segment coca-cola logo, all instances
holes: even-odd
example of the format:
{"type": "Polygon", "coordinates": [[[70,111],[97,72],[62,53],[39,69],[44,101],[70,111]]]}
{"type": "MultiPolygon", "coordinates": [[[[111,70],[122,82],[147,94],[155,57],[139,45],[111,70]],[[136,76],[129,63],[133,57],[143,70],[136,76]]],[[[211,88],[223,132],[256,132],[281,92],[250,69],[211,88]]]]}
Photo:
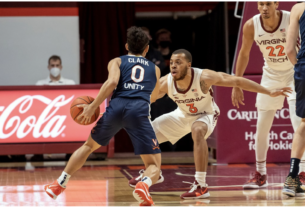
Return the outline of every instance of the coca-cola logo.
{"type": "Polygon", "coordinates": [[[73,95],[66,100],[65,95],[60,95],[52,100],[44,96],[40,95],[26,95],[16,99],[7,106],[0,106],[0,112],[3,112],[0,116],[0,139],[6,139],[10,137],[15,134],[16,137],[20,139],[24,138],[32,132],[32,136],[35,138],[41,137],[46,138],[50,137],[54,138],[58,136],[65,130],[66,126],[64,123],[67,117],[67,114],[63,115],[56,114],[57,111],[62,107],[66,105],[73,99],[74,95],[73,95]],[[26,114],[31,108],[35,107],[34,102],[39,101],[46,105],[44,109],[38,117],[34,115],[30,114],[25,118],[19,117],[23,114],[26,114]],[[13,115],[12,116],[12,112],[17,108],[18,113],[13,115]]]}

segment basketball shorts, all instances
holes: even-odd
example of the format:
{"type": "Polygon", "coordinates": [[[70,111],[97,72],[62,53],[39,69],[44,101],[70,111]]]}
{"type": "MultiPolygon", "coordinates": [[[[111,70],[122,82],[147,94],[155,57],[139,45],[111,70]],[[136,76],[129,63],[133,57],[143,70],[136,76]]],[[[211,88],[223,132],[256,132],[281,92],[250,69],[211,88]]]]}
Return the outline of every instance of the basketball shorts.
{"type": "Polygon", "coordinates": [[[150,120],[150,106],[148,102],[142,99],[115,98],[110,101],[109,105],[106,109],[106,111],[103,115],[98,121],[95,127],[92,129],[91,134],[92,138],[99,144],[103,146],[107,145],[112,137],[121,129],[125,129],[129,136],[132,142],[134,149],[135,155],[146,154],[154,154],[161,153],[157,139],[150,120]]]}
{"type": "Polygon", "coordinates": [[[217,120],[219,114],[211,115],[206,114],[200,115],[190,115],[183,113],[178,107],[177,109],[169,113],[163,115],[155,119],[152,123],[154,129],[159,143],[162,143],[168,141],[174,144],[184,136],[191,132],[191,129],[194,122],[202,122],[206,124],[208,128],[207,132],[204,139],[207,139],[211,134],[216,126],[217,120]]]}
{"type": "Polygon", "coordinates": [[[294,76],[295,82],[295,90],[297,95],[296,96],[296,112],[297,116],[302,117],[300,118],[305,118],[305,60],[299,60],[295,66],[295,72],[294,76]]]}
{"type": "MultiPolygon", "coordinates": [[[[294,87],[294,70],[292,69],[285,71],[276,71],[271,69],[267,67],[263,67],[263,73],[261,81],[261,85],[268,89],[272,90],[273,89],[279,89],[285,87],[291,87],[293,91],[292,93],[288,94],[289,96],[286,101],[295,100],[296,98],[296,93],[294,87]]],[[[264,94],[258,93],[256,99],[256,106],[258,109],[267,110],[277,110],[282,108],[284,103],[285,98],[284,96],[272,97],[269,96],[264,94]]]]}

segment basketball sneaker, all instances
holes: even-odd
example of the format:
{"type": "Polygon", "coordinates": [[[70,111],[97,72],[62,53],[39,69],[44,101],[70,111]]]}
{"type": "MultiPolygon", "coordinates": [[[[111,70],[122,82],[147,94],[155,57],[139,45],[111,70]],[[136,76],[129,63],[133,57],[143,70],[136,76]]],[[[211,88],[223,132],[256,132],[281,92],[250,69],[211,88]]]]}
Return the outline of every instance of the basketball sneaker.
{"type": "Polygon", "coordinates": [[[260,173],[256,171],[253,178],[247,181],[243,186],[244,189],[249,189],[258,188],[267,187],[268,185],[267,179],[267,175],[261,175],[260,173]]]}
{"type": "Polygon", "coordinates": [[[140,206],[149,206],[154,205],[154,203],[150,194],[148,190],[149,188],[147,184],[141,181],[136,184],[135,189],[133,192],[133,195],[135,199],[139,202],[140,202],[140,206]]]}
{"type": "Polygon", "coordinates": [[[54,183],[46,185],[44,188],[45,191],[49,196],[55,200],[56,200],[57,196],[61,194],[66,188],[64,188],[58,184],[57,179],[54,183]]]}
{"type": "Polygon", "coordinates": [[[305,195],[305,191],[301,188],[302,184],[299,178],[299,176],[295,176],[297,177],[293,179],[291,176],[287,176],[282,192],[285,195],[292,197],[303,197],[305,195]]]}
{"type": "Polygon", "coordinates": [[[207,188],[208,186],[207,184],[203,187],[200,186],[196,180],[194,181],[196,182],[192,183],[183,181],[185,183],[193,184],[190,186],[191,190],[181,195],[180,198],[188,200],[193,199],[198,199],[210,197],[210,195],[207,188]]]}
{"type": "MultiPolygon", "coordinates": [[[[130,180],[129,181],[129,186],[133,188],[135,188],[136,184],[143,178],[144,171],[143,169],[139,171],[139,174],[141,174],[137,177],[135,177],[130,180]]],[[[162,175],[162,171],[160,171],[160,174],[159,178],[155,184],[162,183],[164,181],[164,177],[162,175]]]]}
{"type": "Polygon", "coordinates": [[[305,172],[301,172],[300,174],[299,172],[299,177],[300,181],[304,187],[305,185],[305,172]]]}

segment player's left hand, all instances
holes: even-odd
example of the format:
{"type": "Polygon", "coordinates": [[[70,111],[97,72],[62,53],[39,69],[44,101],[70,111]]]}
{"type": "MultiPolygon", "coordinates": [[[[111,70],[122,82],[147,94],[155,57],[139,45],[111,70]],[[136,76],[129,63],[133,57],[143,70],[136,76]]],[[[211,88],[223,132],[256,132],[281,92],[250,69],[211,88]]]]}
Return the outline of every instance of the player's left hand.
{"type": "Polygon", "coordinates": [[[81,124],[86,124],[90,123],[91,118],[93,115],[95,111],[95,110],[91,108],[89,104],[80,104],[82,105],[77,105],[77,107],[82,108],[83,108],[83,110],[82,114],[77,117],[78,121],[80,121],[81,124]]]}
{"type": "Polygon", "coordinates": [[[268,94],[272,97],[276,97],[282,95],[286,97],[290,96],[287,94],[292,93],[293,89],[292,91],[291,87],[283,87],[285,88],[278,89],[270,90],[270,94],[268,94]]]}

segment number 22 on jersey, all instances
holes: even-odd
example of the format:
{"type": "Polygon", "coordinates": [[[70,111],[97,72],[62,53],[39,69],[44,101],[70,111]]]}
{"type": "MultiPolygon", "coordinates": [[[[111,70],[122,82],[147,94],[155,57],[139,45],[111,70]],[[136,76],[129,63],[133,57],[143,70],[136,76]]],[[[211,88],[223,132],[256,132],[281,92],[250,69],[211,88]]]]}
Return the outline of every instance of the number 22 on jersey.
{"type": "Polygon", "coordinates": [[[282,45],[278,45],[274,48],[273,46],[269,46],[265,48],[268,50],[270,49],[269,56],[275,57],[284,56],[286,55],[284,51],[283,53],[284,49],[284,47],[282,45]],[[279,49],[277,56],[276,54],[274,54],[275,49],[279,49]]]}

